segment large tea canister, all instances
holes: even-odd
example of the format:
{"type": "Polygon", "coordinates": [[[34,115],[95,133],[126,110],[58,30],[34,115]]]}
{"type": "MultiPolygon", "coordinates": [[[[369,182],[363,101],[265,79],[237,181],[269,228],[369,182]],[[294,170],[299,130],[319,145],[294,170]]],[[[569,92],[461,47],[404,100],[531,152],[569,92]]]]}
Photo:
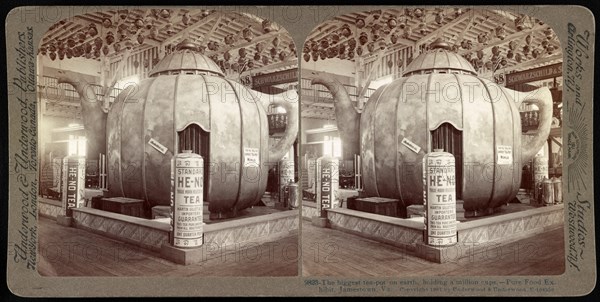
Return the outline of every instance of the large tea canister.
{"type": "Polygon", "coordinates": [[[441,149],[437,149],[423,157],[423,182],[424,194],[423,198],[425,211],[426,243],[430,245],[443,246],[453,245],[457,242],[456,210],[455,163],[455,159],[452,154],[445,152],[441,149]]]}
{"type": "Polygon", "coordinates": [[[560,177],[558,178],[553,177],[552,180],[554,191],[554,202],[557,203],[562,203],[562,181],[560,177]]]}
{"type": "Polygon", "coordinates": [[[71,209],[83,207],[85,203],[84,195],[85,181],[85,157],[73,155],[64,158],[62,168],[62,210],[67,217],[72,215],[71,209]]]}
{"type": "Polygon", "coordinates": [[[552,180],[545,178],[542,182],[542,204],[545,205],[553,204],[554,202],[554,186],[552,180]]]}
{"type": "MultiPolygon", "coordinates": [[[[533,164],[534,170],[533,174],[534,180],[534,188],[538,188],[545,178],[548,178],[548,159],[538,154],[534,157],[533,164]]],[[[538,190],[534,190],[534,199],[541,200],[542,191],[538,190]]]]}
{"type": "Polygon", "coordinates": [[[338,193],[339,187],[339,163],[337,158],[326,156],[324,156],[317,159],[316,166],[316,180],[317,184],[316,191],[316,197],[317,207],[321,212],[321,216],[326,215],[325,210],[327,209],[339,207],[338,193]]]}
{"type": "Polygon", "coordinates": [[[287,187],[287,203],[290,208],[294,209],[298,207],[299,201],[298,199],[299,195],[299,188],[298,183],[290,182],[287,187]]]}
{"type": "Polygon", "coordinates": [[[279,177],[279,202],[282,203],[286,202],[285,195],[285,191],[290,181],[293,182],[294,180],[294,161],[287,158],[283,158],[283,159],[279,161],[278,165],[279,177]]]}
{"type": "Polygon", "coordinates": [[[308,159],[307,163],[308,185],[309,188],[314,189],[316,188],[316,180],[315,182],[316,174],[316,159],[314,158],[310,158],[312,159],[308,159]]]}
{"type": "Polygon", "coordinates": [[[172,159],[171,172],[171,223],[172,227],[171,244],[177,247],[197,247],[203,245],[203,195],[204,169],[203,158],[199,155],[191,152],[191,150],[184,150],[183,153],[176,154],[172,159]]]}

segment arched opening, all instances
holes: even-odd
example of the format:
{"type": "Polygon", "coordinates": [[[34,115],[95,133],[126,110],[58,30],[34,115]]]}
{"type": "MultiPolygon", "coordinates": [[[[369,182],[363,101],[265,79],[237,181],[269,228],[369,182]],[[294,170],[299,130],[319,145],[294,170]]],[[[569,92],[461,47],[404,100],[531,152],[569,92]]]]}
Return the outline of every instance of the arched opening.
{"type": "Polygon", "coordinates": [[[205,202],[208,202],[208,196],[209,164],[208,164],[210,148],[210,142],[209,144],[210,137],[208,132],[203,130],[198,124],[190,124],[184,129],[178,132],[178,153],[180,153],[184,150],[190,150],[194,153],[201,155],[204,161],[204,188],[203,197],[205,202]]]}
{"type": "Polygon", "coordinates": [[[463,173],[462,169],[463,165],[463,158],[462,160],[463,148],[462,132],[449,123],[442,123],[437,129],[431,131],[432,139],[432,149],[441,149],[454,155],[456,167],[455,166],[456,180],[456,193],[457,199],[462,199],[462,189],[463,173]]]}

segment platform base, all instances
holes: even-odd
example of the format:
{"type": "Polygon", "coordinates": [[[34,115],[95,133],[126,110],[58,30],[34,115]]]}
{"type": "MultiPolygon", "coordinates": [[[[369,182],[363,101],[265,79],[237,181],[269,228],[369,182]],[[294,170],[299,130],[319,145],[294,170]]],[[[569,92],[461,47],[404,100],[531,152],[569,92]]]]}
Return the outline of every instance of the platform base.
{"type": "Polygon", "coordinates": [[[432,246],[422,243],[417,243],[416,248],[416,255],[421,258],[432,262],[439,263],[453,262],[460,258],[464,257],[457,246],[457,244],[451,246],[443,247],[432,246]]]}
{"type": "Polygon", "coordinates": [[[73,224],[73,219],[74,218],[63,215],[58,215],[56,218],[56,220],[57,224],[68,227],[71,227],[73,224]]]}
{"type": "MultiPolygon", "coordinates": [[[[564,226],[564,204],[545,207],[534,207],[527,205],[511,205],[505,206],[501,214],[463,221],[457,224],[458,240],[457,245],[446,247],[427,246],[423,244],[424,217],[416,217],[405,219],[380,215],[347,209],[327,209],[327,227],[402,248],[430,261],[440,263],[454,261],[461,258],[468,257],[479,249],[485,249],[490,247],[501,246],[517,240],[542,233],[557,228],[564,226]]],[[[315,218],[312,219],[313,225],[315,225],[315,218]]]]}
{"type": "Polygon", "coordinates": [[[317,227],[324,228],[329,227],[328,220],[326,217],[314,216],[311,220],[311,224],[317,227]]]}
{"type": "Polygon", "coordinates": [[[206,259],[203,258],[204,251],[202,246],[195,248],[179,248],[171,245],[167,243],[163,243],[160,252],[162,257],[175,263],[185,265],[189,265],[199,263],[206,259]]]}

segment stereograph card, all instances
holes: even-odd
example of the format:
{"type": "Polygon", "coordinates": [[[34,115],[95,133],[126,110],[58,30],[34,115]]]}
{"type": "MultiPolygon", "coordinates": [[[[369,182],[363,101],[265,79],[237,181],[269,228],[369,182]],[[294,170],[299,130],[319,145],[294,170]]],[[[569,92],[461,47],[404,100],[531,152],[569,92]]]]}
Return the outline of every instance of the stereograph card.
{"type": "Polygon", "coordinates": [[[8,128],[8,186],[7,283],[13,294],[26,297],[211,296],[583,296],[596,287],[593,163],[593,103],[595,24],[593,13],[581,6],[396,6],[28,6],[13,8],[6,17],[8,128]]]}

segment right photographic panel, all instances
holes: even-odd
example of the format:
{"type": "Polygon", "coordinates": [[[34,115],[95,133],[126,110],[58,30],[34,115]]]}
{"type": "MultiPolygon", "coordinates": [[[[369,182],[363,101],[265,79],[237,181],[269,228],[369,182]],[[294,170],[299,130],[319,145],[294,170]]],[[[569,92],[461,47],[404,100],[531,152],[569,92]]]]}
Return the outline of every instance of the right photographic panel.
{"type": "MultiPolygon", "coordinates": [[[[565,270],[564,223],[562,188],[562,68],[563,56],[559,40],[551,27],[536,17],[516,11],[474,8],[398,8],[347,13],[327,20],[314,28],[304,43],[301,55],[301,121],[302,271],[304,276],[360,277],[365,276],[431,276],[454,275],[474,276],[561,275],[565,270]]],[[[336,287],[322,289],[338,292],[344,288],[336,287]]]]}

